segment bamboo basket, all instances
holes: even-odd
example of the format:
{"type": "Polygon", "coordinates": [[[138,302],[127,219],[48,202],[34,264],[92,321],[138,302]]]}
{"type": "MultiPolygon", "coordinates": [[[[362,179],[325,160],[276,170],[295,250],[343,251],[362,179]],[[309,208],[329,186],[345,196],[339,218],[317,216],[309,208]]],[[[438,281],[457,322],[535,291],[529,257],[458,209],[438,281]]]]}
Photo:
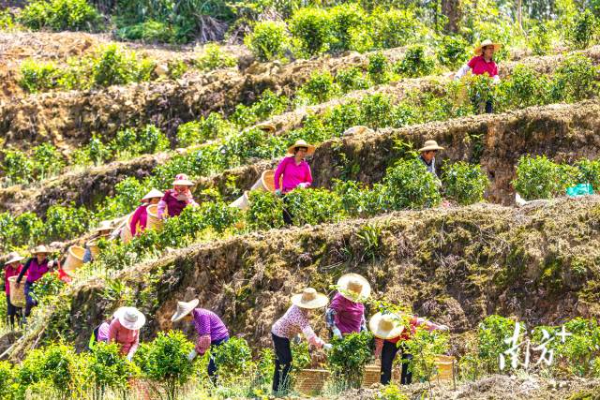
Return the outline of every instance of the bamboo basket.
{"type": "Polygon", "coordinates": [[[438,372],[434,379],[439,381],[454,380],[454,374],[456,359],[452,356],[442,355],[438,355],[436,359],[436,364],[438,372]]]}
{"type": "Polygon", "coordinates": [[[13,276],[9,278],[10,294],[10,302],[16,307],[21,308],[25,307],[26,303],[26,299],[24,289],[24,285],[20,286],[20,290],[16,288],[18,276],[13,276]]]}
{"type": "Polygon", "coordinates": [[[147,220],[146,229],[160,230],[163,226],[163,222],[158,216],[158,205],[154,204],[147,206],[147,213],[148,217],[147,220]]]}
{"type": "Polygon", "coordinates": [[[132,234],[130,226],[131,220],[133,216],[133,214],[132,214],[127,217],[127,221],[123,227],[122,228],[120,234],[121,239],[123,243],[128,243],[132,238],[132,234]]]}
{"type": "Polygon", "coordinates": [[[245,191],[242,196],[241,196],[229,205],[229,207],[236,207],[240,209],[241,210],[245,210],[249,208],[250,207],[250,203],[247,190],[245,191]]]}
{"type": "Polygon", "coordinates": [[[69,247],[66,259],[64,264],[62,268],[67,274],[71,275],[72,272],[79,268],[84,264],[83,260],[85,252],[84,248],[80,246],[72,245],[74,246],[69,247]]]}
{"type": "Polygon", "coordinates": [[[295,384],[294,386],[296,391],[302,394],[311,396],[321,392],[330,376],[330,372],[328,370],[318,369],[303,369],[298,372],[295,377],[295,384]]]}
{"type": "MultiPolygon", "coordinates": [[[[363,378],[363,382],[362,386],[366,388],[370,387],[375,384],[379,384],[381,380],[381,364],[372,364],[366,366],[364,372],[363,378]]],[[[401,365],[395,365],[392,370],[392,382],[399,382],[401,374],[401,365]]]]}
{"type": "Polygon", "coordinates": [[[275,172],[274,170],[265,170],[261,175],[259,179],[251,188],[251,190],[262,190],[270,192],[275,192],[274,176],[275,172]]]}

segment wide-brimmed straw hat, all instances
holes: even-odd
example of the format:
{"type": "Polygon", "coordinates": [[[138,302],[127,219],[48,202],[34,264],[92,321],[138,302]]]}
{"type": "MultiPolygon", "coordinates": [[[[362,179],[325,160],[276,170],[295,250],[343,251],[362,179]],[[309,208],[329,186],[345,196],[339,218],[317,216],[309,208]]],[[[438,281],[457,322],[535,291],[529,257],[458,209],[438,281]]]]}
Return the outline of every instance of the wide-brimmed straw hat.
{"type": "Polygon", "coordinates": [[[164,193],[154,188],[146,194],[146,195],[140,200],[145,201],[155,198],[162,198],[164,195],[164,193]]]}
{"type": "Polygon", "coordinates": [[[6,262],[5,261],[5,265],[12,264],[12,263],[20,261],[24,259],[22,256],[20,256],[18,252],[12,252],[8,254],[8,258],[6,262]]]}
{"type": "Polygon", "coordinates": [[[44,245],[40,245],[36,247],[31,251],[31,254],[35,255],[38,254],[49,254],[52,252],[44,245]]]}
{"type": "Polygon", "coordinates": [[[114,229],[113,225],[111,221],[101,221],[98,226],[94,229],[94,232],[111,231],[114,229]]]}
{"type": "Polygon", "coordinates": [[[400,336],[404,330],[404,327],[401,323],[399,317],[394,314],[388,313],[384,314],[380,312],[374,315],[373,315],[369,322],[369,327],[374,336],[380,339],[389,339],[396,338],[400,336]]]}
{"type": "Polygon", "coordinates": [[[489,40],[484,40],[481,44],[475,47],[474,51],[475,55],[482,55],[482,51],[484,47],[490,46],[494,46],[494,50],[495,52],[501,49],[502,45],[498,43],[495,43],[488,39],[489,40]]]}
{"type": "Polygon", "coordinates": [[[444,148],[438,145],[436,141],[434,140],[428,140],[424,143],[423,147],[418,150],[418,152],[433,151],[444,150],[444,148]]]}
{"type": "Polygon", "coordinates": [[[371,287],[367,279],[358,274],[352,273],[341,276],[337,283],[337,289],[342,296],[347,299],[354,302],[363,302],[371,295],[371,287]]]}
{"type": "Polygon", "coordinates": [[[297,140],[293,145],[288,148],[288,154],[294,154],[294,153],[297,147],[298,148],[302,147],[307,148],[307,155],[311,155],[314,154],[315,150],[315,146],[307,143],[306,141],[302,140],[297,140]]]}
{"type": "Polygon", "coordinates": [[[326,295],[318,293],[314,288],[306,288],[299,294],[292,296],[292,303],[298,307],[306,309],[314,309],[323,307],[328,304],[328,299],[326,295]]]}
{"type": "Polygon", "coordinates": [[[183,186],[192,186],[195,184],[189,179],[188,175],[184,174],[180,174],[176,175],[175,179],[172,184],[174,186],[178,185],[183,186]]]}
{"type": "Polygon", "coordinates": [[[144,314],[134,307],[120,307],[114,314],[114,318],[117,318],[120,324],[124,327],[130,330],[139,330],[144,326],[146,322],[146,318],[144,314]]]}
{"type": "Polygon", "coordinates": [[[197,307],[199,303],[199,299],[195,299],[189,302],[178,301],[177,306],[177,310],[173,315],[171,319],[172,322],[176,322],[182,319],[190,313],[197,307]]]}

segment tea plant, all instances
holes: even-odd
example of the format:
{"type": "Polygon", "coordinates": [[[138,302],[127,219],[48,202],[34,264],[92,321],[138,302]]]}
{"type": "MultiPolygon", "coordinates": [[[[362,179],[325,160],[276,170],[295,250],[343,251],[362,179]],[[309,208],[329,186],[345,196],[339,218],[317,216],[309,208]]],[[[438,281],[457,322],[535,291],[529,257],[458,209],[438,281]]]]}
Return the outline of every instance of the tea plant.
{"type": "Polygon", "coordinates": [[[404,77],[419,77],[429,75],[432,73],[435,67],[435,61],[426,54],[425,46],[417,45],[407,49],[404,59],[402,60],[394,66],[394,71],[404,77]]]}
{"type": "Polygon", "coordinates": [[[45,91],[53,89],[57,87],[60,76],[60,70],[54,63],[50,62],[44,63],[36,61],[32,59],[26,59],[20,66],[20,78],[18,82],[21,87],[30,93],[35,93],[41,91],[45,91]]]}
{"type": "Polygon", "coordinates": [[[409,398],[406,394],[402,393],[401,389],[395,384],[391,384],[380,390],[377,394],[375,398],[377,400],[409,400],[409,398]]]}
{"type": "Polygon", "coordinates": [[[13,382],[14,371],[10,363],[4,361],[0,361],[0,399],[11,399],[13,395],[15,390],[13,382]]]}
{"type": "Polygon", "coordinates": [[[517,167],[517,177],[513,182],[513,186],[520,195],[527,200],[551,198],[565,193],[566,189],[576,183],[576,179],[578,174],[576,170],[567,166],[562,166],[551,161],[545,156],[522,156],[519,160],[517,167]]]}
{"type": "Polygon", "coordinates": [[[388,169],[384,182],[385,207],[391,210],[397,210],[409,208],[413,209],[417,209],[436,206],[440,203],[441,199],[438,180],[433,174],[428,173],[424,164],[418,159],[400,160],[396,166],[388,169]]]}
{"type": "Polygon", "coordinates": [[[372,352],[371,347],[373,340],[372,334],[368,332],[363,332],[359,333],[352,333],[340,339],[335,337],[331,341],[333,348],[328,354],[328,366],[332,373],[341,381],[343,389],[352,388],[361,388],[365,367],[372,357],[372,352]]]}
{"type": "Polygon", "coordinates": [[[316,72],[311,75],[309,80],[300,88],[297,95],[302,98],[305,98],[309,104],[317,104],[325,102],[329,100],[337,94],[338,90],[337,86],[335,85],[333,76],[328,72],[316,72]]]}
{"type": "Polygon", "coordinates": [[[346,93],[355,90],[365,89],[369,87],[369,82],[365,78],[361,69],[357,67],[352,67],[338,71],[335,77],[335,82],[339,85],[341,92],[346,93]]]}
{"type": "Polygon", "coordinates": [[[244,42],[246,45],[260,61],[270,61],[278,58],[282,56],[284,51],[289,45],[289,38],[287,34],[285,24],[279,22],[267,21],[263,21],[257,23],[254,27],[253,32],[245,38],[244,42]]]}
{"type": "Polygon", "coordinates": [[[44,179],[59,174],[64,166],[64,163],[60,154],[56,147],[47,143],[37,146],[33,149],[34,169],[34,173],[38,179],[44,179]]]}
{"type": "Polygon", "coordinates": [[[499,371],[499,356],[509,348],[509,344],[504,340],[512,336],[515,328],[515,323],[513,320],[496,315],[492,315],[484,319],[479,325],[477,333],[478,355],[477,355],[482,362],[485,369],[490,373],[499,371]]]}
{"type": "Polygon", "coordinates": [[[596,16],[588,9],[579,14],[574,22],[574,27],[570,34],[570,38],[575,47],[581,49],[587,48],[594,39],[598,28],[598,22],[596,16]]]}
{"type": "Polygon", "coordinates": [[[60,240],[69,237],[74,237],[83,233],[89,228],[90,222],[90,211],[83,207],[77,207],[72,203],[68,206],[54,205],[48,208],[46,213],[45,230],[44,234],[47,240],[60,240]]]}
{"type": "Polygon", "coordinates": [[[265,230],[273,228],[279,228],[283,226],[283,204],[282,200],[270,192],[256,191],[249,192],[250,207],[246,215],[246,220],[249,226],[256,230],[265,230]]]}
{"type": "Polygon", "coordinates": [[[579,171],[580,177],[579,175],[578,183],[590,183],[595,191],[600,191],[600,161],[596,160],[593,161],[585,159],[582,159],[575,164],[575,166],[579,171]]]}
{"type": "Polygon", "coordinates": [[[387,58],[382,53],[378,52],[369,56],[369,63],[367,69],[368,75],[373,83],[377,85],[378,84],[387,83],[390,79],[390,66],[387,58]]]}
{"type": "Polygon", "coordinates": [[[508,103],[503,107],[510,108],[523,108],[535,105],[542,105],[548,102],[549,81],[547,77],[536,72],[530,67],[522,65],[517,65],[513,71],[510,78],[502,81],[499,86],[499,90],[501,101],[508,103]]]}
{"type": "Polygon", "coordinates": [[[66,30],[79,31],[84,30],[93,31],[100,27],[101,23],[101,16],[99,12],[85,0],[33,0],[26,5],[19,15],[18,19],[21,24],[33,30],[39,30],[48,28],[54,31],[62,31],[66,30]]]}
{"type": "Polygon", "coordinates": [[[4,173],[6,177],[11,184],[25,184],[31,182],[33,178],[33,164],[30,158],[22,152],[17,150],[6,150],[4,153],[4,160],[3,164],[4,168],[4,173]]]}
{"type": "Polygon", "coordinates": [[[293,36],[299,43],[300,50],[309,57],[318,55],[328,50],[331,36],[331,21],[327,11],[319,8],[304,8],[297,11],[289,22],[289,29],[293,36]]]}
{"type": "Polygon", "coordinates": [[[218,44],[211,43],[206,45],[201,56],[196,60],[196,64],[199,69],[203,71],[210,71],[222,68],[234,67],[237,63],[237,59],[223,51],[218,44]]]}
{"type": "Polygon", "coordinates": [[[550,88],[550,96],[552,100],[558,102],[560,101],[573,102],[579,101],[594,96],[598,94],[598,84],[597,80],[598,72],[598,68],[593,64],[589,58],[579,55],[573,55],[566,58],[555,71],[550,88]]]}
{"type": "Polygon", "coordinates": [[[453,199],[462,205],[467,205],[479,202],[483,200],[483,195],[489,184],[489,180],[486,174],[482,173],[480,165],[472,165],[465,162],[457,162],[446,167],[442,176],[442,180],[444,184],[444,189],[449,198],[453,199]]]}
{"type": "Polygon", "coordinates": [[[371,16],[369,22],[372,28],[372,37],[373,47],[377,49],[394,48],[403,46],[416,41],[418,33],[421,27],[419,21],[413,10],[409,9],[386,9],[382,7],[375,10],[371,16]]]}
{"type": "Polygon", "coordinates": [[[38,280],[33,287],[31,297],[40,304],[47,303],[51,297],[57,296],[60,292],[66,285],[58,276],[58,274],[54,273],[47,273],[38,280]]]}
{"type": "Polygon", "coordinates": [[[450,68],[455,69],[465,63],[468,59],[468,55],[466,50],[470,45],[462,37],[445,35],[441,38],[441,42],[438,44],[437,57],[439,63],[450,68]]]}
{"type": "Polygon", "coordinates": [[[413,356],[412,360],[408,361],[408,367],[413,375],[413,379],[420,381],[431,381],[434,376],[438,373],[436,363],[437,355],[444,354],[450,349],[448,344],[449,338],[447,332],[435,331],[429,331],[419,327],[409,340],[405,341],[403,345],[407,348],[407,353],[413,356]]]}
{"type": "Polygon", "coordinates": [[[330,223],[337,222],[343,218],[341,200],[335,193],[320,189],[297,189],[287,194],[285,200],[285,206],[293,218],[294,225],[301,226],[306,224],[315,225],[322,223],[330,223]]]}
{"type": "Polygon", "coordinates": [[[119,345],[112,343],[110,344],[102,342],[97,342],[91,351],[88,370],[89,370],[89,378],[93,383],[94,387],[93,391],[95,400],[103,399],[107,390],[111,390],[119,392],[124,392],[128,387],[128,379],[136,372],[132,364],[127,362],[125,358],[120,353],[119,345]]]}
{"type": "Polygon", "coordinates": [[[242,338],[232,337],[226,342],[219,346],[211,348],[211,354],[215,360],[215,364],[219,366],[219,377],[226,381],[231,380],[235,380],[236,377],[243,376],[249,368],[252,363],[252,354],[247,342],[242,338]]]}
{"type": "Polygon", "coordinates": [[[331,32],[331,45],[330,47],[332,51],[342,51],[349,50],[352,46],[352,33],[360,29],[367,17],[361,7],[355,4],[340,4],[328,10],[330,20],[331,32]]]}

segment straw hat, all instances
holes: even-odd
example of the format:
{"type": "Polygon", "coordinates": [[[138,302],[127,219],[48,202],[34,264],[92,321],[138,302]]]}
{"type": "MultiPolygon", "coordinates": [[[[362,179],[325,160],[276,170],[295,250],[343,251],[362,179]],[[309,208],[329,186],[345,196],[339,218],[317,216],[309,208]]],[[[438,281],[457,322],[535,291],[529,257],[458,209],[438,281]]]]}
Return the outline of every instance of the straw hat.
{"type": "Polygon", "coordinates": [[[306,141],[302,140],[297,140],[293,145],[288,148],[288,153],[290,154],[294,154],[296,148],[300,147],[304,147],[307,148],[307,155],[311,155],[314,154],[315,150],[315,146],[308,144],[306,141]]]}
{"type": "Polygon", "coordinates": [[[369,322],[369,327],[372,332],[377,338],[384,339],[390,339],[395,338],[400,336],[404,330],[404,326],[401,325],[399,319],[396,315],[388,313],[384,314],[380,312],[374,315],[373,315],[369,322]]]}
{"type": "Polygon", "coordinates": [[[24,258],[20,256],[18,252],[12,252],[8,254],[8,259],[5,263],[5,265],[12,264],[12,263],[20,261],[24,259],[24,258]]]}
{"type": "Polygon", "coordinates": [[[139,330],[145,325],[146,321],[146,317],[137,308],[133,307],[120,307],[114,314],[114,318],[117,318],[122,326],[130,330],[139,330]]]}
{"type": "Polygon", "coordinates": [[[328,304],[328,300],[327,296],[323,294],[317,293],[315,289],[311,288],[305,288],[302,293],[292,296],[292,303],[298,307],[306,309],[314,309],[323,307],[328,304]]]}
{"type": "Polygon", "coordinates": [[[198,298],[188,302],[178,301],[177,306],[177,310],[173,315],[171,319],[172,322],[176,322],[179,321],[194,310],[198,306],[199,302],[198,298]]]}
{"type": "Polygon", "coordinates": [[[353,273],[349,273],[340,277],[337,283],[337,289],[344,298],[354,302],[364,302],[370,295],[371,291],[371,287],[368,281],[360,275],[353,273]]]}
{"type": "Polygon", "coordinates": [[[111,231],[113,230],[113,226],[111,221],[101,221],[98,226],[94,229],[94,232],[111,231]]]}
{"type": "Polygon", "coordinates": [[[141,200],[144,201],[149,200],[155,198],[162,198],[164,195],[164,193],[154,188],[144,196],[141,200]]]}
{"type": "Polygon", "coordinates": [[[36,247],[31,252],[31,254],[35,255],[40,254],[49,254],[51,253],[49,249],[44,245],[40,245],[36,247]]]}
{"type": "Polygon", "coordinates": [[[495,43],[488,39],[489,40],[484,40],[479,46],[475,47],[474,51],[475,55],[482,55],[482,51],[484,47],[490,46],[494,46],[494,52],[495,52],[501,49],[502,45],[498,43],[495,43]]]}
{"type": "Polygon", "coordinates": [[[176,175],[175,179],[172,184],[173,186],[177,185],[186,186],[192,186],[195,184],[189,179],[188,175],[184,174],[180,174],[176,175]]]}
{"type": "Polygon", "coordinates": [[[424,144],[424,146],[417,151],[419,152],[443,150],[444,150],[444,148],[438,145],[436,141],[434,140],[427,140],[424,144]]]}

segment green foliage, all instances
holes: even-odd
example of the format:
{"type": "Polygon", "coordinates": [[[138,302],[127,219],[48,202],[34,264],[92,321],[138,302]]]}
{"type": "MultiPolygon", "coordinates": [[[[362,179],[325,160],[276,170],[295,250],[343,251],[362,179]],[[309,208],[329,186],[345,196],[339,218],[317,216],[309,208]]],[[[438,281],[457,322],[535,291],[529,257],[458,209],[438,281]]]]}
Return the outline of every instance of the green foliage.
{"type": "Polygon", "coordinates": [[[502,353],[509,349],[510,346],[504,341],[514,335],[515,323],[513,320],[496,315],[492,315],[485,318],[479,325],[477,334],[478,348],[478,356],[482,361],[484,368],[490,373],[499,371],[499,358],[502,353]]]}
{"type": "Polygon", "coordinates": [[[343,210],[340,197],[333,192],[321,189],[296,189],[286,195],[286,207],[292,216],[294,225],[301,226],[306,224],[313,225],[337,222],[343,218],[343,210]]]}
{"type": "Polygon", "coordinates": [[[520,195],[527,200],[551,198],[564,194],[567,188],[577,183],[578,172],[575,168],[554,163],[545,156],[522,156],[519,160],[516,173],[517,177],[513,182],[513,186],[520,195]]]}
{"type": "Polygon", "coordinates": [[[267,230],[273,228],[279,228],[283,226],[283,201],[271,192],[259,191],[251,191],[249,193],[250,207],[246,215],[248,225],[253,229],[258,230],[267,230]]]}
{"type": "Polygon", "coordinates": [[[54,176],[59,174],[64,165],[62,158],[58,150],[51,144],[45,143],[33,148],[34,172],[38,179],[44,179],[48,177],[54,176]]]}
{"type": "Polygon", "coordinates": [[[136,140],[142,154],[152,154],[161,151],[167,150],[170,144],[167,138],[160,130],[160,129],[153,125],[146,125],[144,128],[137,132],[137,138],[136,140]]]}
{"type": "Polygon", "coordinates": [[[11,10],[1,10],[0,13],[0,31],[11,31],[16,29],[14,17],[10,11],[11,10]]]}
{"type": "Polygon", "coordinates": [[[372,355],[371,345],[373,341],[373,337],[371,333],[367,332],[352,333],[340,339],[334,337],[330,343],[334,346],[328,354],[328,366],[332,373],[341,381],[343,388],[360,388],[362,384],[364,369],[367,364],[371,359],[372,355]]]}
{"type": "Polygon", "coordinates": [[[297,11],[289,22],[289,28],[294,38],[299,42],[300,50],[310,57],[321,54],[329,49],[329,44],[331,36],[331,19],[326,10],[318,8],[304,8],[297,11]]]}
{"type": "Polygon", "coordinates": [[[160,332],[153,342],[142,344],[134,357],[134,361],[140,368],[143,374],[149,379],[158,383],[163,386],[166,392],[168,400],[176,400],[180,389],[191,377],[193,372],[193,364],[187,358],[188,354],[194,349],[194,345],[188,341],[181,332],[173,331],[166,333],[160,332]]]}
{"type": "Polygon", "coordinates": [[[372,95],[363,97],[360,102],[361,116],[361,123],[375,129],[390,125],[392,121],[392,111],[393,107],[391,98],[385,94],[377,93],[372,95]]]}
{"type": "Polygon", "coordinates": [[[395,384],[391,384],[386,386],[378,392],[375,398],[377,400],[409,400],[409,398],[406,394],[402,393],[401,389],[395,384]]]}
{"type": "Polygon", "coordinates": [[[369,55],[369,63],[367,69],[368,74],[371,80],[375,84],[380,84],[388,82],[390,79],[390,66],[387,57],[380,52],[376,52],[376,53],[369,55]]]}
{"type": "Polygon", "coordinates": [[[439,204],[441,200],[441,196],[438,188],[439,183],[436,177],[432,174],[428,173],[424,164],[418,159],[412,159],[408,160],[400,160],[395,166],[388,169],[384,182],[385,188],[384,190],[386,207],[390,210],[411,209],[418,209],[435,206],[439,204]]]}
{"type": "Polygon", "coordinates": [[[413,375],[413,379],[420,381],[429,381],[438,373],[436,363],[437,355],[444,354],[449,350],[449,337],[447,333],[435,330],[430,332],[422,328],[417,328],[416,333],[411,336],[410,340],[405,341],[404,345],[407,347],[407,353],[413,355],[413,359],[408,363],[408,367],[413,375]]]}
{"type": "Polygon", "coordinates": [[[252,361],[252,354],[249,346],[245,339],[241,338],[233,337],[226,342],[218,346],[211,348],[211,353],[215,360],[215,364],[219,366],[219,377],[225,380],[233,380],[237,377],[243,376],[249,368],[252,361]]]}
{"type": "Polygon", "coordinates": [[[538,73],[531,67],[524,65],[517,65],[514,69],[509,79],[502,80],[498,88],[507,105],[506,108],[523,108],[538,105],[542,105],[547,102],[549,81],[547,77],[538,73]]]}
{"type": "Polygon", "coordinates": [[[173,28],[173,27],[166,23],[150,19],[146,21],[136,24],[122,27],[116,31],[116,37],[120,39],[131,40],[139,40],[151,43],[155,42],[172,43],[177,43],[176,33],[173,28]]]}
{"type": "Polygon", "coordinates": [[[195,144],[199,144],[211,139],[219,137],[224,137],[234,132],[234,127],[218,113],[213,112],[206,118],[202,117],[199,121],[193,121],[183,124],[178,127],[177,138],[179,144],[183,147],[187,147],[195,144]]]}
{"type": "Polygon", "coordinates": [[[412,10],[406,9],[399,10],[395,9],[386,10],[382,7],[374,11],[370,18],[370,24],[372,27],[372,38],[374,48],[383,49],[400,47],[416,41],[419,28],[419,20],[412,10]]]}
{"type": "Polygon", "coordinates": [[[596,160],[593,161],[585,159],[582,159],[575,164],[575,166],[579,171],[580,174],[578,183],[588,183],[592,185],[594,191],[600,191],[600,161],[596,160]]]}
{"type": "Polygon", "coordinates": [[[597,19],[589,9],[587,9],[581,13],[579,13],[575,19],[573,29],[570,33],[570,39],[575,47],[581,49],[587,48],[593,40],[597,37],[598,23],[597,19]]]}
{"type": "Polygon", "coordinates": [[[408,48],[404,58],[394,66],[394,71],[404,77],[412,77],[412,78],[430,75],[433,71],[435,67],[435,61],[427,55],[425,47],[421,45],[415,45],[408,48]]]}
{"type": "Polygon", "coordinates": [[[340,4],[328,10],[330,20],[331,32],[331,45],[330,47],[332,51],[341,51],[350,50],[352,43],[352,32],[356,30],[360,30],[366,18],[364,11],[356,4],[349,3],[347,4],[340,4]]]}
{"type": "Polygon", "coordinates": [[[540,56],[548,54],[552,49],[552,42],[551,33],[545,24],[541,24],[531,29],[528,35],[528,46],[530,47],[534,54],[540,56]]]}
{"type": "Polygon", "coordinates": [[[365,78],[360,68],[356,67],[352,67],[340,70],[335,77],[335,81],[339,86],[342,92],[345,93],[355,90],[367,89],[369,87],[369,83],[365,78]]]}
{"type": "Polygon", "coordinates": [[[454,36],[446,35],[442,37],[441,41],[438,45],[437,58],[439,63],[450,68],[454,69],[462,65],[468,58],[468,54],[466,50],[469,46],[469,44],[466,40],[459,36],[454,36]]]}
{"type": "Polygon", "coordinates": [[[73,31],[93,31],[100,27],[101,21],[101,16],[98,11],[85,0],[33,0],[28,3],[19,15],[19,22],[30,29],[39,30],[47,28],[56,31],[72,30],[73,31]]]}
{"type": "Polygon", "coordinates": [[[53,205],[46,210],[45,232],[45,236],[47,240],[62,240],[66,238],[74,237],[83,233],[88,229],[91,217],[89,210],[83,207],[76,207],[73,203],[68,206],[53,205]]]}
{"type": "Polygon", "coordinates": [[[567,57],[556,70],[553,77],[550,92],[551,98],[555,101],[575,102],[597,95],[598,91],[598,82],[597,84],[598,69],[589,58],[581,55],[573,55],[567,57]]]}
{"type": "Polygon", "coordinates": [[[20,67],[20,75],[19,84],[22,88],[31,93],[35,93],[39,91],[46,91],[56,88],[58,84],[58,78],[60,73],[58,68],[53,62],[41,63],[32,59],[28,59],[23,62],[20,67]]]}
{"type": "Polygon", "coordinates": [[[446,166],[442,178],[444,185],[445,193],[452,199],[463,205],[467,205],[479,202],[483,200],[483,195],[489,184],[488,178],[481,170],[480,165],[475,165],[464,162],[459,162],[446,166]]]}
{"type": "Polygon", "coordinates": [[[246,36],[244,42],[246,45],[260,61],[269,61],[281,57],[284,51],[289,44],[289,38],[286,31],[286,25],[280,22],[268,21],[263,21],[257,23],[254,27],[252,34],[246,36]]]}
{"type": "Polygon", "coordinates": [[[137,78],[143,77],[144,73],[143,69],[144,65],[138,61],[134,53],[129,53],[124,51],[114,43],[105,47],[95,60],[92,70],[92,80],[95,87],[105,87],[113,85],[122,85],[141,80],[137,78]]]}
{"type": "Polygon", "coordinates": [[[203,50],[202,55],[196,60],[196,64],[199,69],[203,71],[210,71],[222,68],[235,67],[238,60],[224,51],[223,51],[219,45],[214,43],[206,45],[203,50]]]}
{"type": "Polygon", "coordinates": [[[110,158],[110,150],[97,136],[93,135],[88,144],[84,150],[86,154],[90,161],[96,165],[99,165],[110,158]]]}
{"type": "Polygon", "coordinates": [[[102,399],[107,389],[118,391],[126,389],[128,385],[128,378],[132,376],[134,372],[133,364],[127,362],[125,358],[120,353],[120,345],[113,343],[109,344],[102,342],[97,342],[93,348],[90,355],[90,360],[88,368],[89,374],[89,379],[93,382],[95,399],[102,399]]]}
{"type": "Polygon", "coordinates": [[[3,165],[4,169],[4,173],[6,177],[11,184],[26,184],[33,180],[33,164],[30,158],[24,153],[18,150],[6,150],[4,153],[4,161],[3,165]]]}
{"type": "Polygon", "coordinates": [[[314,72],[306,83],[298,90],[298,96],[305,98],[311,104],[317,104],[325,102],[329,100],[337,94],[338,90],[337,85],[335,85],[333,76],[329,72],[326,71],[322,72],[314,72]]]}
{"type": "Polygon", "coordinates": [[[60,280],[57,273],[47,273],[35,283],[31,296],[34,300],[41,304],[48,302],[50,298],[59,294],[61,290],[65,287],[66,283],[60,280]]]}
{"type": "Polygon", "coordinates": [[[486,74],[481,75],[472,75],[466,78],[468,92],[468,96],[472,104],[475,113],[482,114],[485,110],[486,102],[494,102],[496,95],[496,87],[494,84],[493,79],[486,74]]]}

